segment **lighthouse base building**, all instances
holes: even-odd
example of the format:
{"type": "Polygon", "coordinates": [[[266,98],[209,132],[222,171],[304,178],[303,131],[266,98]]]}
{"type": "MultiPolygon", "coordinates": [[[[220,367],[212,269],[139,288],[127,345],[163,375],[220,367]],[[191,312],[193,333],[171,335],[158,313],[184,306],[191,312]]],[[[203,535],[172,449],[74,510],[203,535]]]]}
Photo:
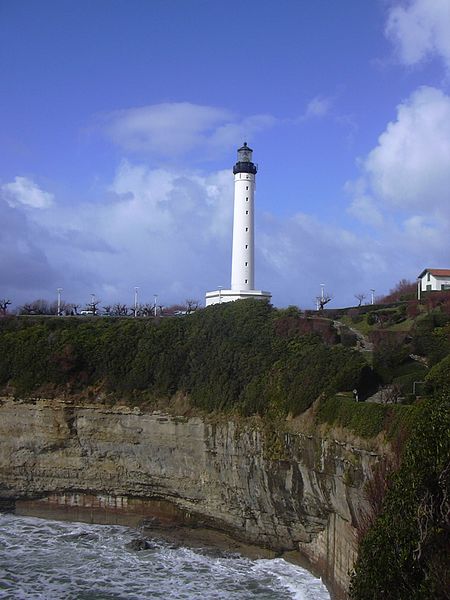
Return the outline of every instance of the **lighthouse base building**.
{"type": "Polygon", "coordinates": [[[234,195],[234,209],[233,232],[231,289],[222,289],[206,293],[205,306],[219,303],[251,298],[270,300],[272,296],[269,292],[254,289],[254,196],[256,184],[255,180],[257,167],[252,161],[252,149],[245,144],[238,151],[237,161],[233,169],[235,186],[234,195]]]}
{"type": "Polygon", "coordinates": [[[214,304],[225,302],[229,302],[244,299],[253,298],[257,299],[270,300],[272,296],[270,292],[258,290],[239,291],[230,289],[223,289],[206,293],[205,304],[207,306],[214,304]]]}

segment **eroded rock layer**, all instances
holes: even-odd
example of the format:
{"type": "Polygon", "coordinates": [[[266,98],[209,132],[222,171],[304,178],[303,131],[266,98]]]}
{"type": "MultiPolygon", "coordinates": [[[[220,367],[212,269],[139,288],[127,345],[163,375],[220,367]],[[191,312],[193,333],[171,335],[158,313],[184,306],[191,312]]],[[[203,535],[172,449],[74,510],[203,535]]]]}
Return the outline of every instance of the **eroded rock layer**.
{"type": "Polygon", "coordinates": [[[379,458],[374,454],[334,440],[296,433],[278,434],[276,442],[262,429],[244,422],[225,421],[213,423],[198,417],[176,417],[160,413],[144,413],[138,408],[74,405],[53,401],[25,403],[5,399],[0,407],[0,498],[25,502],[37,497],[41,504],[89,507],[170,517],[168,505],[187,522],[200,522],[227,532],[244,541],[278,550],[299,550],[330,586],[336,598],[345,598],[351,569],[356,555],[356,520],[364,507],[363,486],[373,464],[379,458]]]}

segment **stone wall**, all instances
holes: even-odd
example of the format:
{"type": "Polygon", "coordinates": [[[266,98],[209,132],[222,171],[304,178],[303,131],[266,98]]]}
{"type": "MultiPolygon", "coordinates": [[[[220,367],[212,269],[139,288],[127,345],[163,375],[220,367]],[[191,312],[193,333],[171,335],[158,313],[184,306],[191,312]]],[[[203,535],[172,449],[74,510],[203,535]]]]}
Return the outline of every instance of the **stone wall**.
{"type": "Polygon", "coordinates": [[[212,423],[197,417],[175,417],[160,413],[143,413],[138,408],[74,405],[56,401],[20,402],[4,399],[0,407],[0,499],[48,498],[49,502],[64,504],[67,498],[80,497],[106,498],[116,509],[140,499],[172,505],[190,519],[197,518],[244,541],[278,550],[299,550],[329,585],[336,598],[344,598],[357,548],[354,524],[364,503],[362,489],[372,464],[378,459],[377,455],[337,441],[303,434],[279,433],[275,453],[273,437],[242,421],[212,423]]]}

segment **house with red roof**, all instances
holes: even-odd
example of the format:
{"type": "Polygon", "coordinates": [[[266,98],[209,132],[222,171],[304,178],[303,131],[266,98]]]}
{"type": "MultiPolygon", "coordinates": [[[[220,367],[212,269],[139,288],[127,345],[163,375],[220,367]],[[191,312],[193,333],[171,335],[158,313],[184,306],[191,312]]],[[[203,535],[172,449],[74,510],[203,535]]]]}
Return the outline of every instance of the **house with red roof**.
{"type": "Polygon", "coordinates": [[[450,291],[450,269],[439,269],[427,268],[422,271],[418,277],[418,299],[420,299],[421,292],[440,291],[450,291]]]}

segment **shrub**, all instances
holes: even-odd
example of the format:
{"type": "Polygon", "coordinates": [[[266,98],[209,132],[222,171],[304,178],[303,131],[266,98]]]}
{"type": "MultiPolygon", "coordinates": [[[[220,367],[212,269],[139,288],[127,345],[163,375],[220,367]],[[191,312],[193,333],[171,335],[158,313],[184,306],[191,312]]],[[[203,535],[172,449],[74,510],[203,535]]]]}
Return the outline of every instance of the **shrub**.
{"type": "Polygon", "coordinates": [[[394,477],[384,500],[381,513],[362,541],[351,584],[350,597],[354,600],[442,600],[447,597],[450,586],[450,540],[448,526],[450,471],[449,459],[450,453],[450,403],[448,397],[436,397],[421,404],[416,410],[413,429],[405,450],[400,468],[394,477]]]}
{"type": "Polygon", "coordinates": [[[426,381],[436,394],[450,394],[450,356],[448,356],[434,366],[432,368],[426,377],[426,381]]]}

